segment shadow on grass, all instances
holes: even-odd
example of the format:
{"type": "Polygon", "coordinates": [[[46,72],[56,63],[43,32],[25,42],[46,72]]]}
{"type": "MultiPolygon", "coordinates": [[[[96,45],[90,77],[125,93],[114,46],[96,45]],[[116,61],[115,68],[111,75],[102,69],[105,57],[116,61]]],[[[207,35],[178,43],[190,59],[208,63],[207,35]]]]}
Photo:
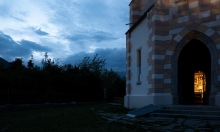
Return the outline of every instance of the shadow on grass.
{"type": "Polygon", "coordinates": [[[98,111],[102,111],[110,113],[118,113],[125,114],[130,110],[123,107],[119,108],[110,107],[107,103],[92,103],[94,104],[79,105],[48,107],[37,108],[27,109],[17,109],[19,110],[14,109],[11,111],[0,111],[0,131],[23,131],[21,132],[30,131],[34,132],[45,131],[101,131],[122,131],[120,132],[129,131],[140,131],[144,129],[133,126],[118,122],[110,122],[103,120],[101,116],[95,113],[98,111]]]}

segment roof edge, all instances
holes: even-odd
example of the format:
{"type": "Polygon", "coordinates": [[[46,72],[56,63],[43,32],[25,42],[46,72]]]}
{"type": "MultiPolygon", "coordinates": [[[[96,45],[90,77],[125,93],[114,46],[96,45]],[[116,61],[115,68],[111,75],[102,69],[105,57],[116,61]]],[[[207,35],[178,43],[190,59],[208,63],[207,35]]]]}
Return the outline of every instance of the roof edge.
{"type": "Polygon", "coordinates": [[[129,6],[132,5],[130,4],[135,0],[131,0],[131,2],[130,1],[129,6]]]}
{"type": "MultiPolygon", "coordinates": [[[[133,24],[128,30],[125,34],[126,34],[132,31],[136,28],[138,24],[142,22],[147,16],[147,12],[149,12],[153,7],[157,0],[153,0],[155,1],[150,5],[148,5],[150,6],[146,8],[146,12],[145,10],[143,14],[138,20],[138,21],[133,24]]],[[[130,1],[132,2],[134,0],[130,1]]]]}

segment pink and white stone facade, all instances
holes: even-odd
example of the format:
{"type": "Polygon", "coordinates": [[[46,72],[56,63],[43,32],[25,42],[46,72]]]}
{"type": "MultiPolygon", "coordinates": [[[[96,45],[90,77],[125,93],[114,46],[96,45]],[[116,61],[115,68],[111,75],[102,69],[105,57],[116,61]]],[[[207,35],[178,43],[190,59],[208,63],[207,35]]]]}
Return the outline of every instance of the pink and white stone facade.
{"type": "Polygon", "coordinates": [[[151,104],[159,105],[163,104],[167,105],[172,104],[178,104],[177,71],[178,57],[181,50],[191,39],[195,38],[204,43],[209,49],[211,56],[211,82],[209,100],[209,105],[220,105],[220,90],[218,86],[220,85],[220,0],[132,0],[130,4],[130,28],[126,33],[126,71],[127,69],[126,78],[126,94],[124,103],[125,107],[136,108],[146,105],[151,104]],[[137,50],[141,49],[141,61],[142,63],[141,68],[140,83],[137,83],[138,74],[137,69],[137,50]]]}

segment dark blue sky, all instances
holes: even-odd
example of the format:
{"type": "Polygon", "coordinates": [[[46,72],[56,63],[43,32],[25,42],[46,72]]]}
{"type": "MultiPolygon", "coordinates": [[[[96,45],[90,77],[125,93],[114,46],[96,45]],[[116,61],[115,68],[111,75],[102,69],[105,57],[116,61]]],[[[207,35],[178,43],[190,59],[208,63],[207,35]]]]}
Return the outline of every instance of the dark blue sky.
{"type": "Polygon", "coordinates": [[[45,52],[48,52],[50,58],[59,59],[60,62],[74,64],[80,61],[86,54],[91,57],[95,54],[98,54],[101,58],[106,59],[106,67],[110,68],[111,66],[114,70],[121,71],[125,71],[125,33],[129,27],[124,24],[129,23],[129,9],[128,5],[131,0],[124,0],[120,1],[116,0],[65,0],[62,1],[58,0],[39,0],[35,1],[25,0],[0,0],[0,48],[0,57],[4,58],[9,61],[11,61],[17,57],[22,57],[25,63],[29,59],[31,55],[34,55],[35,63],[39,64],[45,52]]]}

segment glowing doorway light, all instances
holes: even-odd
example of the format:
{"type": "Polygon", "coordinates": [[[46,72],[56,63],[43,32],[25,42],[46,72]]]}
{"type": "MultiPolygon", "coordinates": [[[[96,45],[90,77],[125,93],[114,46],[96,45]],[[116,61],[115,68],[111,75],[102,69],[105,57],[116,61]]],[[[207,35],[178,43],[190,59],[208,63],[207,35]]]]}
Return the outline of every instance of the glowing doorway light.
{"type": "Polygon", "coordinates": [[[204,92],[206,91],[206,77],[204,72],[202,71],[196,71],[194,74],[194,92],[195,98],[199,99],[203,99],[204,92]]]}

